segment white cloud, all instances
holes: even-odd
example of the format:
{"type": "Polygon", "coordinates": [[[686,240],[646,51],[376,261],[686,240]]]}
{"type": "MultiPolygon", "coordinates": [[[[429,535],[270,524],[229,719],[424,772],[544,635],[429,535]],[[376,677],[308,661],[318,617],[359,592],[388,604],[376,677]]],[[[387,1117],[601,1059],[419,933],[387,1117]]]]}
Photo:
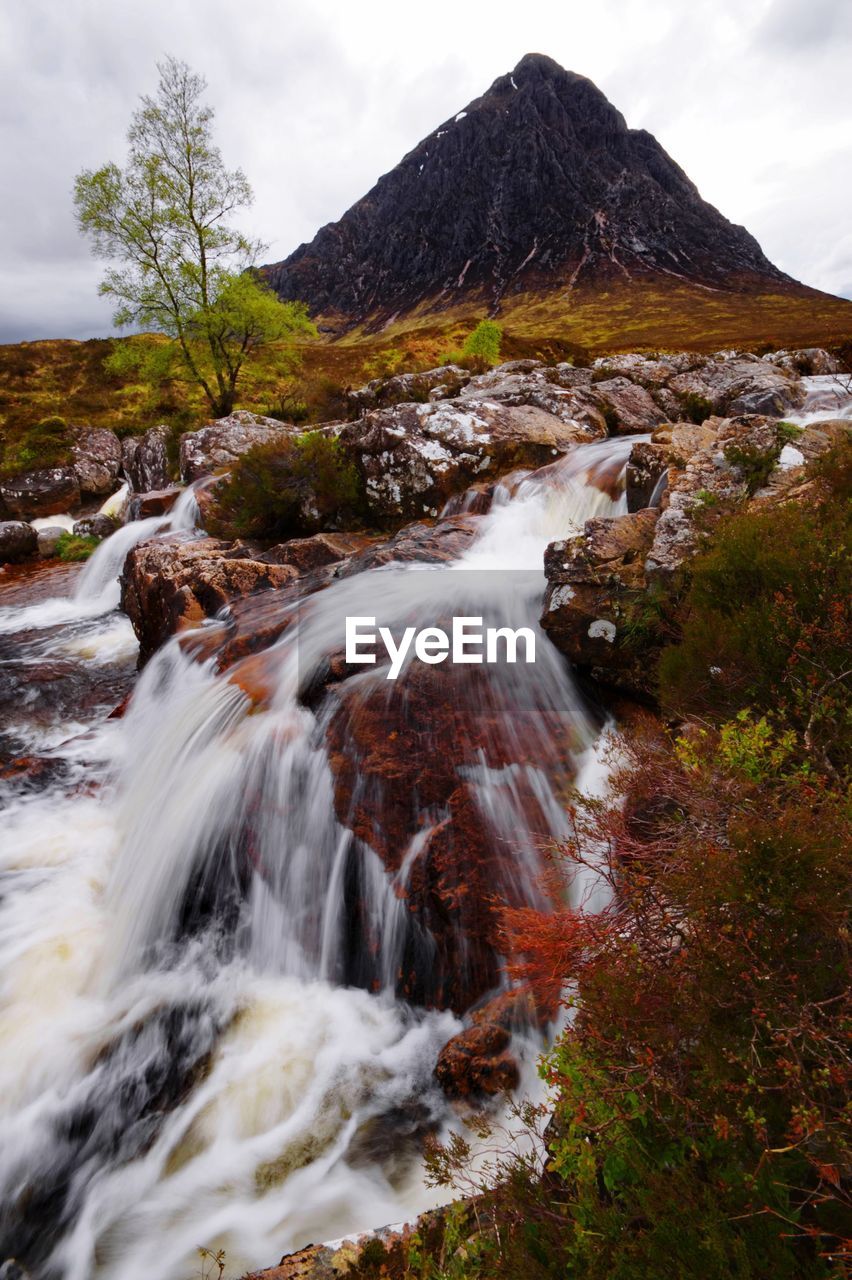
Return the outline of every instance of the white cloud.
{"type": "Polygon", "coordinates": [[[226,0],[64,0],[30,0],[26,5],[7,0],[0,12],[0,144],[6,181],[0,208],[0,341],[39,336],[82,336],[109,331],[108,309],[95,295],[100,271],[74,227],[70,193],[76,171],[124,155],[124,132],[139,95],[156,87],[156,59],[173,52],[207,77],[225,162],[245,168],[257,195],[246,226],[270,242],[269,260],[278,260],[340,214],[437,124],[455,114],[528,51],[541,51],[596,81],[633,126],[651,130],[714,205],[750,229],[785,270],[821,288],[842,292],[852,282],[852,257],[845,213],[852,198],[848,140],[852,134],[852,7],[847,0],[626,0],[524,0],[494,0],[487,6],[434,0],[426,11],[387,0],[259,0],[241,8],[226,0]]]}

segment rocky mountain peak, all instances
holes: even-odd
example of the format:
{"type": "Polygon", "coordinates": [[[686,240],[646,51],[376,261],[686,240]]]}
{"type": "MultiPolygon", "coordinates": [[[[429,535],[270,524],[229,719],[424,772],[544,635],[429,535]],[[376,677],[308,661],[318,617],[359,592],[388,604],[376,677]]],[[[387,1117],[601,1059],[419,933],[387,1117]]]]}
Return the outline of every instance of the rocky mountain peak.
{"type": "Polygon", "coordinates": [[[512,294],[565,290],[603,278],[655,274],[715,287],[761,285],[786,279],[765,257],[755,239],[702,200],[695,186],[649,132],[629,129],[621,114],[589,79],[567,70],[546,55],[530,52],[483,94],[431,132],[337,222],[329,224],[286,260],[263,270],[282,298],[302,298],[316,315],[337,316],[345,322],[380,321],[420,306],[439,311],[471,298],[495,312],[512,294]]]}

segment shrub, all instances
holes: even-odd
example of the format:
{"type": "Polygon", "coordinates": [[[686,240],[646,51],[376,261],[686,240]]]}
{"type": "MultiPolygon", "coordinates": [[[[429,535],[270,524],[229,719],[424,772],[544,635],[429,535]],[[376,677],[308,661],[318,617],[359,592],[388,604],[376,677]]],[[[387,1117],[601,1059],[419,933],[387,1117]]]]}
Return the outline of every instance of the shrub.
{"type": "Polygon", "coordinates": [[[82,536],[67,532],[59,537],[56,546],[56,554],[60,560],[67,563],[85,561],[90,557],[99,544],[100,540],[92,536],[82,536]]]}
{"type": "Polygon", "coordinates": [[[848,637],[851,623],[849,597],[849,444],[843,444],[824,458],[814,472],[820,487],[808,507],[790,504],[766,512],[742,513],[719,524],[711,548],[692,563],[690,586],[680,613],[681,639],[663,653],[659,667],[661,704],[672,714],[692,713],[717,721],[729,718],[747,705],[760,714],[779,715],[806,739],[818,766],[841,767],[848,751],[848,637]]]}
{"type": "Polygon", "coordinates": [[[337,439],[319,432],[308,432],[299,436],[253,447],[236,462],[229,476],[217,490],[209,525],[212,532],[269,538],[286,538],[306,535],[325,529],[346,527],[358,522],[363,510],[363,488],[358,472],[337,439]]]}
{"type": "Polygon", "coordinates": [[[687,420],[699,425],[713,415],[713,402],[697,393],[689,392],[682,398],[682,409],[687,420]]]}
{"type": "Polygon", "coordinates": [[[731,442],[724,447],[724,455],[727,461],[741,472],[745,480],[748,494],[752,495],[765,486],[777,463],[781,449],[780,444],[764,449],[752,444],[741,445],[731,442]]]}

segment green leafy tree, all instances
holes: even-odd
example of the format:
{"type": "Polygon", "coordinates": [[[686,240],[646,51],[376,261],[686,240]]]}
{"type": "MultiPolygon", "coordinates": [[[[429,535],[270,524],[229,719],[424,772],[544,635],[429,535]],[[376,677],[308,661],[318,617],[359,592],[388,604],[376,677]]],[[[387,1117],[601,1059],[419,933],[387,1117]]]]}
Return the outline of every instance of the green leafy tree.
{"type": "Polygon", "coordinates": [[[501,325],[494,321],[485,319],[480,321],[464,343],[462,350],[463,355],[481,361],[490,367],[496,364],[499,360],[503,333],[501,325]]]}
{"type": "Polygon", "coordinates": [[[264,246],[230,225],[230,216],[253,201],[250,185],[241,170],[227,170],[211,133],[213,110],[201,102],[207,83],[184,63],[170,57],[158,67],[160,79],[156,97],[143,96],[128,131],[129,154],[123,170],[113,163],[77,175],[74,196],[78,224],[96,255],[116,264],[108,268],[99,292],[116,300],[115,325],[154,329],[172,339],[159,350],[152,366],[150,346],[146,351],[147,367],[138,349],[143,376],[162,378],[177,367],[202,389],[215,416],[227,415],[234,407],[238,382],[246,362],[270,342],[292,349],[294,338],[316,334],[302,303],[281,303],[252,270],[264,246]]]}

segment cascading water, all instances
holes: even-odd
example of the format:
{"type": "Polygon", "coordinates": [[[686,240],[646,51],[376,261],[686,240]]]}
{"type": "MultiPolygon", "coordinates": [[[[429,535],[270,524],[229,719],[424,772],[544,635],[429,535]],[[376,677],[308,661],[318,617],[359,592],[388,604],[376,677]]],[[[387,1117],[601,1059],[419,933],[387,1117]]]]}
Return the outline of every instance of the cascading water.
{"type": "MultiPolygon", "coordinates": [[[[633,441],[615,440],[577,450],[557,464],[499,491],[470,548],[448,567],[400,566],[340,578],[314,596],[280,605],[289,622],[276,645],[263,655],[270,696],[262,709],[252,704],[236,676],[190,660],[176,640],[147,665],[124,720],[103,721],[59,750],[68,769],[63,785],[35,794],[9,792],[0,864],[0,1105],[5,1133],[0,1162],[0,1257],[19,1256],[36,1277],[189,1280],[201,1246],[226,1249],[230,1271],[260,1265],[303,1243],[409,1216],[427,1206],[414,1137],[448,1115],[431,1077],[437,1051],[458,1025],[451,1013],[419,1011],[399,995],[419,998],[407,975],[465,992],[499,981],[499,955],[477,962],[469,937],[442,938],[428,909],[413,909],[429,859],[449,863],[461,823],[493,853],[490,890],[507,901],[537,901],[541,840],[562,834],[561,791],[592,758],[598,728],[563,663],[538,628],[544,546],[596,515],[618,515],[625,504],[594,485],[596,471],[624,465],[633,441]],[[451,674],[425,686],[410,661],[394,683],[382,664],[333,678],[344,616],[369,613],[394,631],[454,615],[480,615],[487,625],[529,626],[537,637],[536,663],[451,674]],[[368,749],[362,725],[378,712],[399,727],[368,749]],[[414,733],[422,758],[402,760],[414,733]]],[[[165,528],[158,520],[121,529],[91,561],[73,598],[0,613],[8,630],[59,625],[77,626],[86,600],[114,608],[114,579],[130,545],[165,528]]],[[[193,523],[189,496],[170,522],[193,523]]],[[[473,920],[461,885],[456,920],[473,920]]]]}

